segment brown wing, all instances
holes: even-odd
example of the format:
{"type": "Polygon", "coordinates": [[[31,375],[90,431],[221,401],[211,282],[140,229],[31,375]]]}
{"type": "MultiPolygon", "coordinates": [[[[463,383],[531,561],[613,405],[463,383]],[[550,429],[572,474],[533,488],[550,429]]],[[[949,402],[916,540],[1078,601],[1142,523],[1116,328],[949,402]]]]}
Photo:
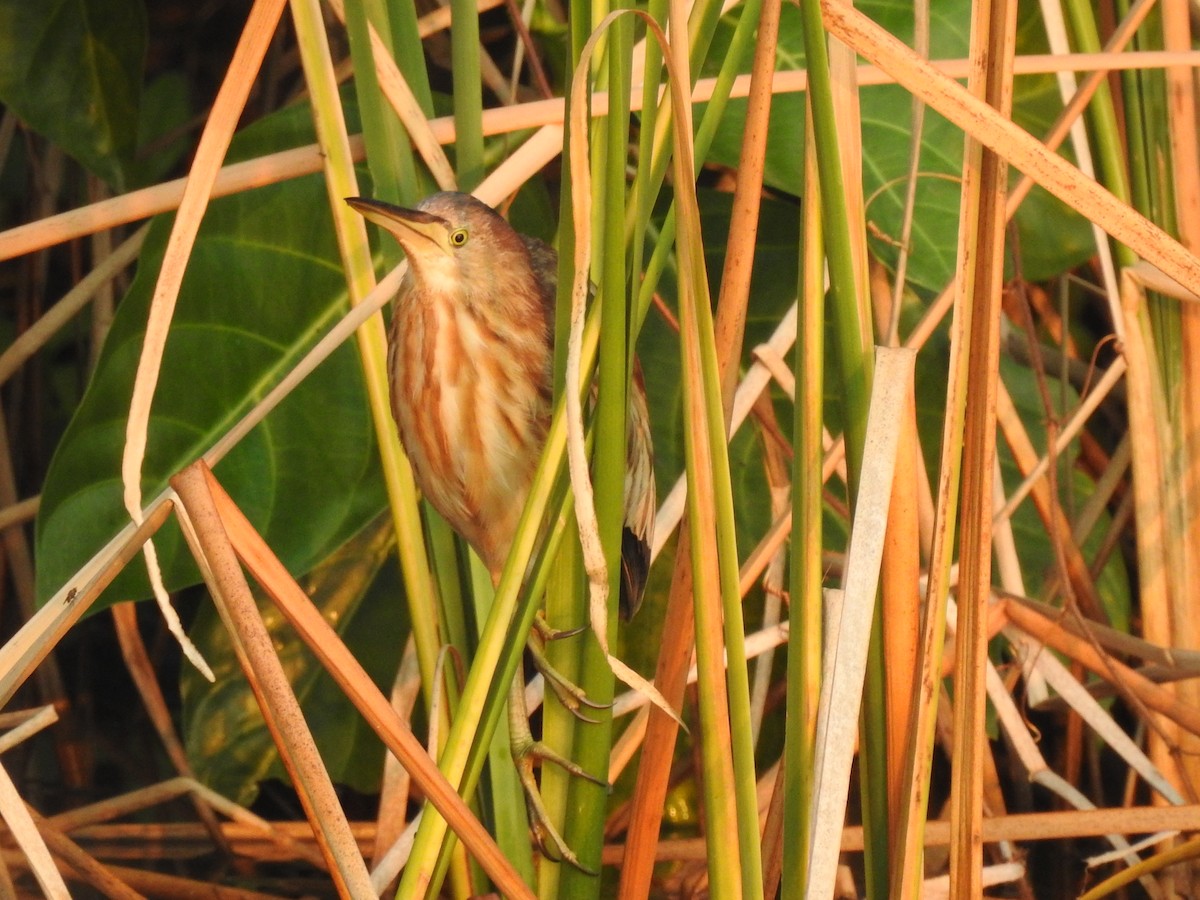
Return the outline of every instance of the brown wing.
{"type": "Polygon", "coordinates": [[[640,363],[635,360],[634,375],[629,396],[630,405],[627,439],[627,465],[625,483],[625,525],[622,538],[622,568],[620,610],[625,619],[631,618],[640,606],[644,594],[651,558],[651,545],[657,504],[653,462],[653,449],[648,408],[640,363]]]}
{"type": "Polygon", "coordinates": [[[541,298],[552,337],[554,333],[556,302],[558,256],[556,251],[542,240],[525,234],[520,235],[529,253],[533,269],[538,275],[541,292],[541,298]]]}
{"type": "MultiPolygon", "coordinates": [[[[651,558],[651,542],[656,506],[652,441],[643,379],[640,364],[636,363],[629,398],[629,420],[627,438],[627,467],[624,492],[625,520],[622,536],[620,610],[623,619],[631,618],[640,606],[644,594],[651,558]]],[[[542,287],[542,299],[552,334],[555,317],[557,274],[557,252],[541,240],[522,234],[542,287]]]]}

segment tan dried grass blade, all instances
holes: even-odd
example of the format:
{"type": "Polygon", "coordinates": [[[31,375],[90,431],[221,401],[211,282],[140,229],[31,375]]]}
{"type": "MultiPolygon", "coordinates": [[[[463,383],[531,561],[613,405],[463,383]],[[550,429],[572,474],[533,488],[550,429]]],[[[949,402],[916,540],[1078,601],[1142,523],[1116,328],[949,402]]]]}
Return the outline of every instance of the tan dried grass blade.
{"type": "MultiPolygon", "coordinates": [[[[256,0],[241,36],[203,132],[166,248],[151,304],[131,398],[121,469],[126,509],[135,523],[141,523],[143,512],[141,477],[148,440],[150,413],[177,298],[195,239],[222,161],[284,7],[284,0],[256,0]]],[[[191,662],[210,680],[214,680],[213,673],[185,634],[164,587],[153,542],[147,540],[144,549],[152,590],[169,628],[191,662]]]]}
{"type": "Polygon", "coordinates": [[[916,352],[900,348],[876,348],[876,371],[868,416],[863,468],[850,540],[840,615],[831,613],[827,625],[827,641],[816,735],[812,823],[807,900],[823,900],[833,894],[855,743],[870,632],[874,610],[899,440],[913,373],[916,352]]]}
{"type": "Polygon", "coordinates": [[[440,772],[426,750],[401,721],[389,703],[356,660],[208,470],[203,470],[205,484],[213,499],[215,513],[232,540],[231,547],[330,672],[356,708],[360,710],[433,804],[507,896],[532,896],[488,834],[440,772]]]}
{"type": "Polygon", "coordinates": [[[1017,168],[1033,177],[1038,184],[1087,218],[1098,223],[1111,235],[1190,290],[1200,289],[1200,262],[1170,235],[1118,199],[1014,123],[969,94],[963,88],[865,16],[836,0],[824,0],[822,7],[827,28],[955,124],[1017,168]]]}
{"type": "Polygon", "coordinates": [[[373,891],[368,873],[333,786],[262,618],[216,507],[203,463],[195,463],[171,479],[180,499],[180,525],[233,643],[233,647],[314,833],[340,897],[371,897],[373,891]]]}

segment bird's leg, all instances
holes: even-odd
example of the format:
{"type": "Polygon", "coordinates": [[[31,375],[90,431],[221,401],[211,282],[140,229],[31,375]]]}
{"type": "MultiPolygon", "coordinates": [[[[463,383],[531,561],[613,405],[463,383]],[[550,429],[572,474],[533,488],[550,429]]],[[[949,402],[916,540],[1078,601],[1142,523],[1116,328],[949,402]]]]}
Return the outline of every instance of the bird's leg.
{"type": "MultiPolygon", "coordinates": [[[[527,640],[527,646],[535,666],[543,676],[546,684],[555,694],[562,705],[581,721],[595,725],[597,721],[582,713],[582,707],[599,710],[608,708],[612,704],[599,704],[589,699],[584,691],[556,669],[549,661],[545,653],[545,644],[547,639],[541,629],[534,627],[527,640]]],[[[558,632],[555,636],[567,636],[566,632],[558,632]]]]}
{"type": "Polygon", "coordinates": [[[553,762],[572,774],[607,788],[607,783],[590,774],[579,765],[555,752],[543,743],[533,739],[529,726],[523,678],[518,671],[510,690],[508,708],[511,754],[522,785],[532,832],[541,852],[550,859],[567,862],[584,872],[593,875],[599,874],[583,865],[553,825],[543,803],[533,770],[536,760],[553,762]]]}

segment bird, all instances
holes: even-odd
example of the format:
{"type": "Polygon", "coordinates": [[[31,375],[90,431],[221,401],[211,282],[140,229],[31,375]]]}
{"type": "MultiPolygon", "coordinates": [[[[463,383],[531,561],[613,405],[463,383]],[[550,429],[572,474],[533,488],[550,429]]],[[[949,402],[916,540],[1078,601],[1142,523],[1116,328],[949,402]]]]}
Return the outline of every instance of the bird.
{"type": "MultiPolygon", "coordinates": [[[[478,554],[495,584],[499,581],[544,446],[552,414],[553,345],[558,263],[556,251],[542,240],[517,232],[495,209],[468,193],[438,192],[407,208],[364,197],[346,198],[352,209],[396,237],[409,262],[394,301],[388,344],[388,373],[392,412],[418,488],[431,505],[478,554]]],[[[652,445],[646,396],[639,365],[635,367],[629,398],[621,564],[620,614],[626,619],[635,613],[645,592],[656,504],[652,445]]],[[[551,760],[586,778],[591,775],[532,740],[524,707],[523,683],[519,673],[510,693],[509,716],[514,758],[524,786],[531,824],[542,850],[584,868],[546,817],[532,773],[532,758],[551,760]]],[[[550,685],[575,713],[586,698],[534,654],[550,685]]]]}

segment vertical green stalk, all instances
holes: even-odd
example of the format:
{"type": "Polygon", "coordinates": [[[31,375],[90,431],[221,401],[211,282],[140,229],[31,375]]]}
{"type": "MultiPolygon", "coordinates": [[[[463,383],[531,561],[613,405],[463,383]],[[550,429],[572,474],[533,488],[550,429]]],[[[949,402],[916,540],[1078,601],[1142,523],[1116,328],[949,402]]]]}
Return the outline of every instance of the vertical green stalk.
{"type": "MultiPolygon", "coordinates": [[[[1128,167],[1131,183],[1132,204],[1145,215],[1171,232],[1176,234],[1175,205],[1171,187],[1169,135],[1165,126],[1168,114],[1164,72],[1160,70],[1123,72],[1126,128],[1123,133],[1128,143],[1128,167]]],[[[1155,340],[1160,348],[1162,382],[1169,390],[1168,403],[1174,420],[1182,402],[1182,386],[1172,367],[1180,358],[1183,338],[1178,305],[1174,300],[1164,302],[1154,294],[1148,305],[1155,340]]],[[[1161,34],[1161,14],[1156,8],[1149,15],[1133,42],[1137,50],[1162,50],[1161,42],[1149,36],[1161,34]]],[[[1119,152],[1122,144],[1116,132],[1097,138],[1103,147],[1112,142],[1119,152]]],[[[1131,265],[1137,260],[1129,250],[1119,245],[1121,266],[1131,265]]]]}
{"type": "MultiPolygon", "coordinates": [[[[744,650],[744,628],[738,577],[737,552],[728,454],[712,317],[701,264],[690,299],[681,301],[681,328],[697,330],[701,384],[697,386],[685,375],[685,396],[699,387],[704,396],[685,400],[685,421],[697,400],[703,408],[704,422],[686,424],[688,473],[691,486],[688,492],[689,520],[703,526],[698,511],[700,502],[696,471],[702,460],[693,431],[705,429],[711,486],[719,577],[719,585],[704,584],[705,572],[702,567],[696,570],[696,593],[718,589],[724,618],[724,641],[727,667],[725,696],[708,696],[704,691],[704,674],[716,661],[703,661],[705,641],[697,641],[698,662],[701,669],[702,724],[705,705],[728,703],[739,856],[739,897],[762,897],[762,878],[752,731],[750,726],[749,683],[744,650]]],[[[717,625],[708,621],[707,602],[696,598],[696,626],[698,634],[717,625]]],[[[723,849],[716,847],[709,852],[710,876],[715,882],[729,860],[721,860],[723,849]]],[[[726,747],[712,748],[713,735],[708,735],[705,743],[706,771],[712,771],[714,763],[708,761],[709,752],[725,755],[726,747]]],[[[684,240],[695,240],[690,234],[684,240]]]]}
{"type": "MultiPolygon", "coordinates": [[[[622,16],[608,29],[607,76],[610,114],[599,124],[597,138],[605,141],[605,166],[601,174],[604,203],[596,207],[609,213],[597,222],[601,248],[598,297],[601,332],[593,473],[598,522],[608,568],[610,597],[608,631],[611,640],[616,635],[624,504],[628,362],[627,349],[626,254],[622,218],[625,202],[625,168],[630,100],[629,65],[632,47],[632,20],[622,16]]],[[[565,824],[564,837],[587,867],[599,870],[607,796],[605,789],[581,779],[571,779],[569,816],[565,824]]],[[[606,781],[613,729],[611,711],[606,708],[591,715],[597,724],[575,722],[574,759],[586,770],[606,781]]],[[[615,680],[598,643],[590,638],[582,643],[581,685],[593,702],[611,704],[615,680]]],[[[598,897],[600,880],[570,868],[562,870],[561,897],[598,897]]]]}
{"type": "MultiPolygon", "coordinates": [[[[697,129],[694,143],[697,175],[701,163],[706,157],[725,111],[734,81],[747,61],[754,46],[761,0],[745,0],[730,46],[718,74],[712,96],[706,106],[697,129]]],[[[633,327],[639,330],[672,251],[676,230],[675,208],[673,204],[665,218],[663,226],[638,288],[635,312],[631,315],[633,327]]],[[[648,159],[655,160],[652,140],[648,140],[646,133],[654,124],[645,120],[643,111],[643,133],[639,156],[643,163],[639,167],[639,181],[647,171],[645,192],[647,208],[651,207],[665,174],[665,161],[660,172],[655,166],[647,166],[644,161],[648,159]]],[[[641,271],[640,263],[633,271],[641,271]]]]}
{"type": "MultiPolygon", "coordinates": [[[[630,242],[630,273],[642,273],[646,227],[650,220],[660,185],[652,178],[651,167],[643,163],[653,157],[654,136],[658,110],[657,99],[661,81],[662,51],[656,41],[648,40],[644,42],[643,88],[639,124],[637,159],[640,164],[636,168],[626,215],[626,224],[630,242]]],[[[666,0],[650,0],[647,12],[657,21],[665,21],[667,9],[666,0]]],[[[635,342],[642,321],[636,314],[636,290],[630,314],[630,340],[635,342]]]]}
{"type": "Polygon", "coordinates": [[[845,395],[846,423],[846,454],[852,496],[861,469],[873,363],[871,354],[863,351],[869,345],[870,323],[863,321],[858,293],[858,282],[850,249],[850,222],[844,199],[844,179],[841,165],[827,50],[819,3],[814,0],[802,0],[802,9],[817,162],[821,183],[821,205],[825,226],[827,252],[839,358],[845,395]]]}
{"type": "MultiPolygon", "coordinates": [[[[654,103],[643,106],[642,136],[639,143],[639,170],[649,169],[649,176],[643,176],[649,197],[656,196],[664,180],[670,161],[669,147],[672,135],[673,117],[659,119],[654,103]]],[[[700,71],[720,19],[721,0],[698,0],[688,21],[689,63],[691,73],[700,71]]],[[[745,60],[744,53],[735,53],[732,48],[722,64],[721,77],[728,75],[728,85],[724,86],[719,82],[708,109],[715,104],[722,110],[733,80],[740,72],[740,66],[745,60]],[[720,92],[724,89],[726,93],[722,99],[720,92]]],[[[645,98],[657,96],[658,78],[657,68],[652,75],[648,66],[662,54],[648,54],[645,98]],[[655,89],[654,95],[648,92],[652,83],[655,89]]],[[[660,23],[666,20],[666,0],[657,3],[651,3],[650,11],[660,23]]],[[[707,144],[703,149],[698,142],[694,159],[698,172],[707,152],[707,144]]],[[[626,209],[626,230],[632,234],[636,207],[626,209]]],[[[756,9],[749,18],[751,39],[759,17],[756,9]]],[[[665,243],[669,249],[673,241],[673,229],[669,235],[665,232],[659,243],[665,243]]],[[[739,21],[739,32],[742,23],[752,11],[745,8],[739,21]]],[[[714,133],[720,118],[718,114],[712,125],[714,133]]]]}
{"type": "MultiPolygon", "coordinates": [[[[691,555],[696,599],[697,662],[700,671],[701,721],[707,732],[702,748],[705,766],[705,795],[717,834],[729,834],[728,822],[714,822],[719,811],[724,820],[729,802],[719,792],[732,789],[738,853],[736,870],[724,849],[710,845],[708,855],[711,889],[715,896],[762,898],[763,885],[749,694],[727,436],[710,298],[694,181],[695,161],[687,93],[690,88],[686,50],[675,43],[667,49],[672,60],[671,107],[676,124],[673,130],[675,196],[682,227],[676,242],[680,265],[680,313],[689,522],[697,541],[691,555]],[[726,670],[722,679],[720,658],[714,658],[714,631],[722,630],[726,670]],[[711,620],[718,602],[724,623],[711,620]],[[732,747],[714,746],[718,740],[728,737],[732,747]],[[715,564],[717,584],[707,582],[715,564]],[[709,723],[717,724],[717,731],[708,731],[709,723]],[[704,558],[714,550],[716,559],[704,558]]],[[[672,29],[678,29],[681,4],[671,3],[672,29]]]]}
{"type": "Polygon", "coordinates": [[[860,728],[866,739],[859,742],[859,779],[864,829],[866,893],[870,896],[885,896],[890,872],[888,827],[889,823],[887,769],[886,676],[883,657],[883,620],[878,599],[871,625],[871,644],[864,679],[864,692],[860,728]]]}
{"type": "Polygon", "coordinates": [[[388,32],[385,42],[389,47],[398,66],[425,115],[431,118],[434,114],[432,95],[425,66],[424,47],[420,36],[415,4],[404,0],[364,0],[368,5],[368,15],[376,24],[382,37],[385,24],[388,32]],[[387,10],[386,20],[375,18],[376,6],[380,2],[387,10]]]}
{"type": "MultiPolygon", "coordinates": [[[[488,746],[488,768],[492,819],[497,844],[525,882],[532,885],[534,877],[529,837],[529,824],[526,814],[521,783],[512,762],[510,734],[507,719],[502,715],[498,720],[488,746]]],[[[490,575],[479,559],[472,554],[470,567],[471,581],[470,595],[475,604],[475,622],[485,622],[495,597],[490,575]]]]}
{"type": "MultiPolygon", "coordinates": [[[[733,723],[722,722],[729,696],[720,677],[720,663],[708,637],[720,626],[713,619],[713,591],[722,588],[709,577],[712,569],[708,555],[716,525],[707,511],[703,494],[716,494],[711,469],[706,473],[704,464],[725,448],[723,439],[719,447],[712,447],[705,422],[696,422],[696,415],[708,415],[707,404],[695,394],[706,389],[688,373],[703,363],[691,333],[701,331],[693,321],[709,310],[707,288],[701,263],[699,275],[693,274],[691,264],[681,264],[680,323],[682,332],[685,456],[688,482],[687,507],[689,525],[698,535],[692,554],[696,641],[696,661],[700,676],[697,687],[703,737],[700,742],[705,807],[710,835],[737,835],[736,856],[733,848],[709,841],[706,848],[710,894],[718,898],[741,898],[745,892],[740,863],[743,836],[740,805],[730,811],[724,791],[741,787],[723,740],[732,740],[733,723]],[[684,281],[690,277],[694,283],[690,289],[684,281]]],[[[716,581],[721,582],[718,563],[716,581]]],[[[718,419],[723,425],[723,410],[718,419]]]]}
{"type": "Polygon", "coordinates": [[[815,167],[811,115],[806,115],[806,176],[802,222],[798,333],[795,348],[795,363],[793,517],[790,629],[788,643],[784,769],[784,855],[782,863],[781,896],[801,897],[807,877],[815,729],[820,676],[823,599],[822,590],[822,496],[824,365],[824,251],[820,211],[820,186],[815,167]]]}
{"type": "MultiPolygon", "coordinates": [[[[873,356],[870,350],[873,331],[851,249],[850,217],[845,204],[844,174],[842,170],[828,54],[819,1],[801,0],[817,163],[821,184],[821,203],[832,294],[838,363],[845,400],[845,437],[849,495],[853,508],[865,449],[865,433],[873,371],[873,356]]],[[[868,666],[862,711],[864,740],[860,742],[860,782],[862,786],[868,892],[873,896],[885,896],[888,875],[886,721],[880,615],[873,617],[871,657],[868,666]]]]}
{"type": "MultiPolygon", "coordinates": [[[[1099,164],[1098,178],[1114,195],[1128,202],[1130,195],[1130,186],[1122,148],[1123,142],[1110,87],[1106,81],[1100,85],[1088,106],[1086,114],[1096,138],[1093,148],[1099,164]]],[[[1087,0],[1064,0],[1064,6],[1069,18],[1077,51],[1087,53],[1100,52],[1102,48],[1096,25],[1094,6],[1087,0]]],[[[1134,254],[1122,245],[1116,245],[1117,257],[1120,266],[1127,266],[1135,262],[1134,254]]],[[[1132,141],[1141,140],[1140,129],[1135,127],[1126,131],[1132,141]]],[[[1142,77],[1141,73],[1131,73],[1135,79],[1142,77]]]]}
{"type": "Polygon", "coordinates": [[[453,69],[453,102],[455,129],[456,168],[460,189],[469,192],[482,181],[485,171],[482,123],[482,91],[479,26],[475,0],[451,0],[452,19],[451,34],[451,50],[453,69]]]}
{"type": "MultiPolygon", "coordinates": [[[[1121,72],[1124,120],[1129,124],[1123,135],[1127,143],[1126,155],[1130,184],[1129,193],[1130,201],[1135,208],[1155,221],[1160,221],[1161,206],[1156,199],[1154,172],[1162,159],[1156,155],[1160,145],[1154,140],[1149,123],[1154,120],[1154,111],[1162,112],[1163,102],[1161,95],[1163,86],[1161,72],[1131,70],[1121,72]]],[[[1162,49],[1149,45],[1145,35],[1158,32],[1162,17],[1154,9],[1133,39],[1133,50],[1162,49]]],[[[1123,0],[1117,3],[1118,12],[1122,17],[1128,14],[1130,3],[1123,0]]],[[[1097,142],[1106,142],[1109,138],[1100,138],[1097,142]]]]}
{"type": "MultiPolygon", "coordinates": [[[[554,394],[556,404],[562,403],[565,380],[567,339],[569,327],[575,234],[571,227],[574,189],[568,177],[561,182],[558,240],[558,291],[555,322],[554,394]]],[[[567,629],[584,626],[586,620],[581,599],[587,592],[578,540],[567,540],[556,552],[556,563],[548,581],[545,597],[546,618],[551,627],[567,629]]],[[[557,752],[574,759],[575,726],[573,714],[551,698],[549,691],[543,707],[543,740],[557,752]]],[[[571,776],[554,765],[542,769],[541,787],[542,799],[552,820],[563,834],[563,827],[570,817],[571,776]]],[[[571,0],[569,18],[571,39],[569,66],[573,72],[589,35],[592,12],[590,0],[571,0]]],[[[582,658],[578,637],[547,646],[547,658],[567,679],[579,679],[582,658]]],[[[537,888],[540,897],[550,900],[561,895],[560,882],[564,867],[545,859],[539,867],[537,888]]],[[[564,135],[562,169],[569,172],[570,160],[569,139],[564,135]]],[[[569,529],[577,529],[573,513],[568,513],[569,529]]]]}
{"type": "Polygon", "coordinates": [[[736,530],[724,413],[711,310],[704,308],[700,315],[702,350],[705,369],[704,387],[713,451],[713,480],[717,511],[718,546],[721,563],[721,589],[727,662],[727,688],[736,786],[742,886],[742,896],[750,900],[764,896],[757,798],[757,785],[750,705],[750,688],[744,641],[745,629],[739,579],[736,530]]]}
{"type": "MultiPolygon", "coordinates": [[[[413,195],[417,185],[414,155],[401,122],[382,94],[376,72],[373,48],[369,37],[371,21],[376,24],[376,31],[387,47],[391,31],[385,27],[388,20],[387,7],[381,0],[350,0],[345,6],[345,20],[355,74],[354,83],[367,151],[367,162],[371,175],[373,197],[395,203],[411,203],[419,198],[413,195]]],[[[403,255],[395,241],[385,241],[381,249],[386,268],[393,268],[403,255]]]]}
{"type": "MultiPolygon", "coordinates": [[[[547,621],[554,627],[582,627],[587,623],[579,601],[587,592],[578,540],[573,537],[578,528],[572,511],[566,516],[571,538],[562,542],[555,555],[555,564],[549,578],[545,595],[547,621]]],[[[565,824],[570,820],[572,776],[556,766],[543,766],[540,785],[543,802],[551,819],[571,848],[576,849],[571,837],[566,834],[565,824]]],[[[548,690],[543,707],[543,742],[567,758],[575,758],[575,715],[555,700],[548,690]]],[[[584,638],[580,636],[547,646],[547,658],[565,677],[578,679],[582,654],[577,647],[584,638]]],[[[549,900],[562,896],[561,880],[569,867],[544,858],[539,865],[537,888],[540,897],[549,900]]]]}

